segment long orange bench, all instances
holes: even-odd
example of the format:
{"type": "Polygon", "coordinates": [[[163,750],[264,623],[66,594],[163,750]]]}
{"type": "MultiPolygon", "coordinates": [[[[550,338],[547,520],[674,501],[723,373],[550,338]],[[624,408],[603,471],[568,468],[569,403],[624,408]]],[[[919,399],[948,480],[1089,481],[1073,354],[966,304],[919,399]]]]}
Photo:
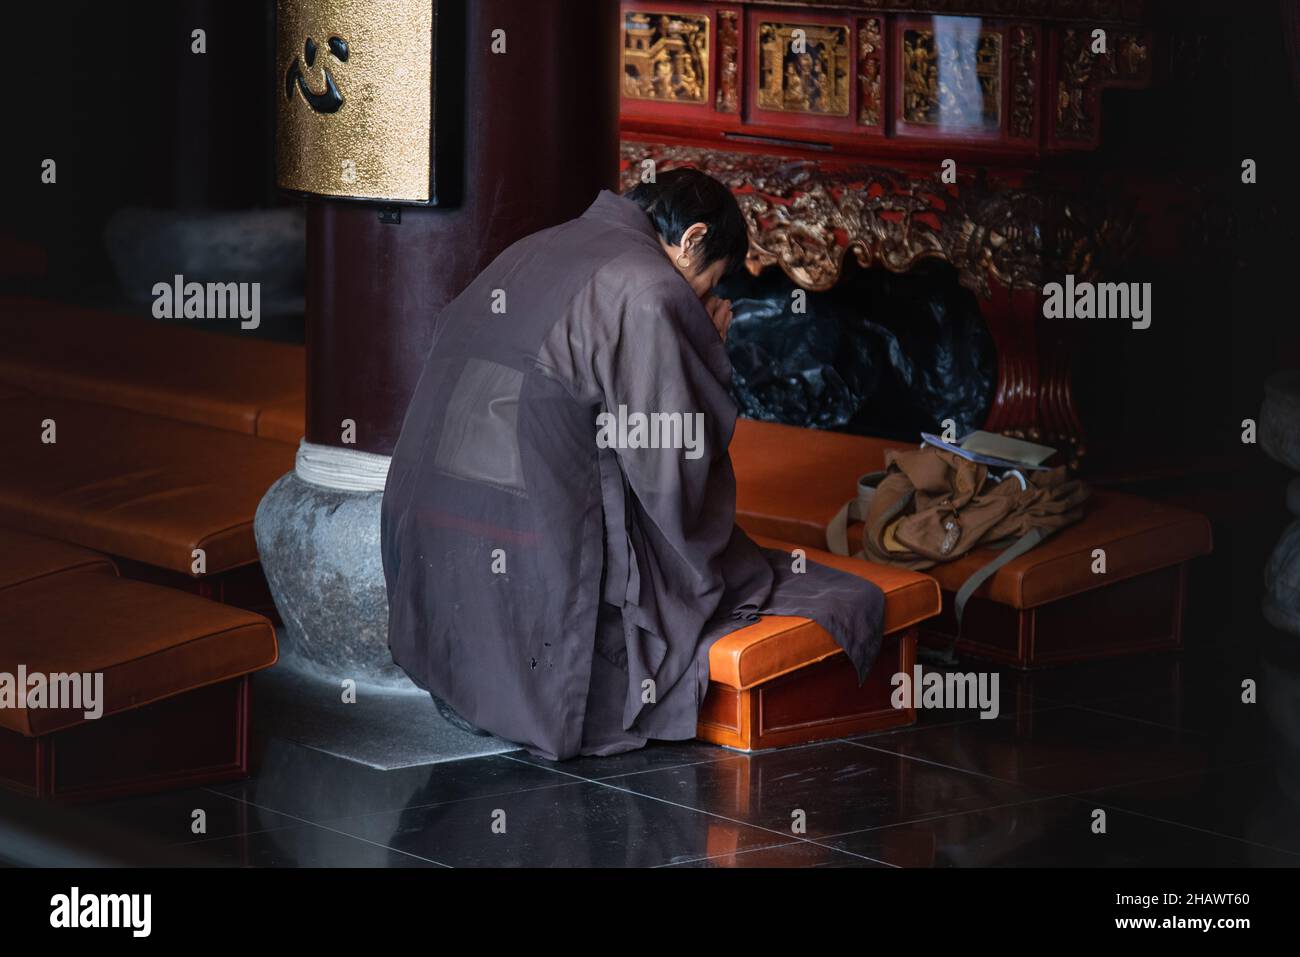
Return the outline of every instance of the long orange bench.
{"type": "Polygon", "coordinates": [[[73,707],[22,707],[18,699],[0,705],[0,783],[33,794],[71,800],[103,797],[230,780],[247,775],[249,674],[277,661],[275,631],[266,618],[172,589],[118,578],[112,561],[90,550],[0,527],[0,678],[14,694],[19,675],[102,675],[100,717],[87,719],[85,699],[73,707]]]}
{"type": "Polygon", "coordinates": [[[151,320],[29,298],[0,296],[0,383],[20,390],[109,405],[211,427],[297,443],[301,430],[305,383],[305,350],[299,346],[187,329],[183,320],[151,320]]]}
{"type": "Polygon", "coordinates": [[[298,397],[268,406],[261,410],[257,418],[256,434],[260,437],[297,445],[305,432],[306,406],[305,396],[298,397]]]}
{"type": "MultiPolygon", "coordinates": [[[[1209,520],[1194,512],[1115,492],[1095,489],[1081,520],[999,570],[972,596],[959,633],[947,600],[944,614],[921,629],[924,639],[1021,668],[1180,646],[1187,563],[1212,550],[1209,520]],[[1099,549],[1104,556],[1105,573],[1095,573],[1099,549]]],[[[730,448],[737,479],[737,522],[752,534],[765,534],[810,547],[826,548],[825,528],[847,499],[854,497],[858,476],[884,467],[884,453],[900,443],[741,419],[730,448]]],[[[985,547],[960,560],[927,570],[949,598],[974,571],[996,557],[997,551],[985,547]]],[[[862,525],[850,529],[850,547],[861,547],[862,525]]]]}
{"type": "Polygon", "coordinates": [[[257,505],[271,483],[293,468],[295,451],[289,444],[101,405],[44,396],[22,395],[0,398],[0,449],[4,450],[5,468],[0,470],[0,524],[77,544],[121,558],[194,578],[213,577],[258,562],[252,524],[257,505]],[[205,568],[195,577],[195,550],[201,550],[205,568]],[[55,443],[41,441],[53,422],[55,443]]]}
{"type": "MultiPolygon", "coordinates": [[[[704,740],[745,751],[805,743],[814,740],[886,730],[915,722],[912,705],[897,710],[891,703],[893,674],[910,673],[915,660],[916,626],[940,612],[939,586],[928,576],[805,548],[807,559],[859,576],[877,584],[885,594],[884,641],[878,658],[860,688],[855,669],[828,632],[807,618],[773,615],[719,639],[709,650],[710,688],[701,708],[697,736],[704,740]]],[[[754,540],[765,547],[789,550],[797,546],[757,535],[754,540]]]]}

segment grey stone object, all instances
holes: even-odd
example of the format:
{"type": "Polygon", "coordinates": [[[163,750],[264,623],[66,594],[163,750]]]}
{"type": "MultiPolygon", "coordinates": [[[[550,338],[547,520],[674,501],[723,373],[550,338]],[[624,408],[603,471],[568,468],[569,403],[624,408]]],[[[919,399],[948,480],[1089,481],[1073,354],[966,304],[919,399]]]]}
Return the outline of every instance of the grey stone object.
{"type": "MultiPolygon", "coordinates": [[[[1289,525],[1274,548],[1265,568],[1265,595],[1262,608],[1265,619],[1274,627],[1300,635],[1300,478],[1292,480],[1287,489],[1287,507],[1297,519],[1289,525]]],[[[1270,376],[1265,385],[1265,396],[1258,423],[1260,445],[1270,457],[1296,471],[1300,471],[1300,371],[1290,370],[1270,376]]]]}
{"type": "Polygon", "coordinates": [[[253,529],[264,572],[285,627],[281,652],[284,665],[337,682],[350,678],[357,682],[397,690],[416,690],[416,686],[392,660],[387,643],[388,606],[380,553],[380,511],[382,492],[350,492],[316,486],[289,472],[272,485],[258,506],[253,529]]]}
{"type": "Polygon", "coordinates": [[[1300,473],[1300,370],[1290,370],[1271,375],[1265,383],[1265,397],[1262,405],[1258,424],[1260,445],[1270,457],[1300,473]]]}

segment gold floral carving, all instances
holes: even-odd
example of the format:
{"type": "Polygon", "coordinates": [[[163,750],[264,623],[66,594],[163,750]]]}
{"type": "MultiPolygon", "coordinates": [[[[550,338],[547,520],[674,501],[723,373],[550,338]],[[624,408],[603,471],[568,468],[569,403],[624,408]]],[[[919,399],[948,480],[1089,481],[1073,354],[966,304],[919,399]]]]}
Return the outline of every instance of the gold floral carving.
{"type": "Polygon", "coordinates": [[[877,127],[881,125],[883,103],[882,86],[884,69],[883,64],[884,52],[882,22],[878,17],[858,20],[858,125],[877,127]]]}
{"type": "Polygon", "coordinates": [[[718,12],[719,62],[719,76],[716,108],[719,112],[736,113],[739,109],[739,78],[738,61],[739,37],[738,14],[734,11],[723,11],[718,12]]]}
{"type": "Polygon", "coordinates": [[[732,189],[749,225],[750,247],[746,265],[754,275],[775,264],[806,290],[828,290],[838,282],[848,255],[863,267],[882,267],[897,273],[908,272],[923,260],[944,260],[957,270],[962,285],[987,299],[995,283],[1007,289],[1041,289],[1046,274],[1067,269],[1082,278],[1099,278],[1104,264],[1122,259],[1136,232],[1132,216],[1123,209],[1101,208],[1053,191],[1013,188],[981,178],[951,188],[937,178],[874,166],[833,164],[701,148],[623,141],[625,189],[634,185],[643,161],[652,158],[659,170],[689,165],[706,171],[732,189]]]}
{"type": "Polygon", "coordinates": [[[1036,86],[1038,56],[1035,31],[1027,26],[1014,26],[1010,34],[1012,81],[1012,92],[1009,125],[1010,136],[1029,139],[1033,134],[1037,103],[1036,86]]]}
{"type": "Polygon", "coordinates": [[[993,188],[956,194],[936,177],[922,177],[879,167],[822,167],[819,163],[682,146],[647,145],[625,140],[622,149],[630,188],[643,160],[652,158],[659,170],[688,165],[703,169],[733,190],[749,225],[750,247],[746,265],[754,275],[775,264],[806,290],[826,290],[836,285],[848,254],[864,267],[880,266],[898,273],[910,271],[920,260],[943,260],[956,267],[963,285],[987,298],[992,280],[1010,288],[1040,288],[1043,271],[1038,225],[1043,211],[1038,196],[1018,190],[993,188]]]}
{"type": "Polygon", "coordinates": [[[1096,55],[1091,52],[1087,37],[1081,29],[1065,28],[1060,41],[1060,60],[1057,96],[1057,118],[1056,131],[1059,136],[1070,139],[1091,139],[1096,133],[1096,117],[1091,102],[1092,84],[1096,55]]]}

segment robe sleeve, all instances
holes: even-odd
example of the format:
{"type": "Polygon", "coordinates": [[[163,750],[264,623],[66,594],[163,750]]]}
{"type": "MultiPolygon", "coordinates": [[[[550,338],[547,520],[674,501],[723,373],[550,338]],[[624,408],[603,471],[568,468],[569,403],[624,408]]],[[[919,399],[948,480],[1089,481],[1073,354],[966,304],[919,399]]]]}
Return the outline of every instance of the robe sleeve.
{"type": "Polygon", "coordinates": [[[628,492],[632,534],[641,536],[643,548],[633,542],[632,603],[648,608],[654,595],[671,594],[677,620],[695,626],[713,616],[725,585],[720,560],[734,530],[734,481],[728,449],[738,412],[729,392],[730,367],[724,346],[702,304],[683,281],[674,277],[630,294],[593,354],[593,371],[605,411],[614,417],[644,415],[681,413],[684,439],[692,436],[700,453],[682,448],[615,447],[628,492]]]}

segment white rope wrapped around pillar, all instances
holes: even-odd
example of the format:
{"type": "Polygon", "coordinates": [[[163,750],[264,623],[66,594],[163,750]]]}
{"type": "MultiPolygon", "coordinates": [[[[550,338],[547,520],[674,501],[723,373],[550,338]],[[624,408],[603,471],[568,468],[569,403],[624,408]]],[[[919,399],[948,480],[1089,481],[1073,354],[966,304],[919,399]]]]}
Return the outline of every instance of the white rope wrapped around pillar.
{"type": "Polygon", "coordinates": [[[300,441],[296,457],[295,474],[304,481],[330,489],[359,492],[383,491],[391,459],[389,456],[332,446],[309,443],[305,439],[300,441]]]}

